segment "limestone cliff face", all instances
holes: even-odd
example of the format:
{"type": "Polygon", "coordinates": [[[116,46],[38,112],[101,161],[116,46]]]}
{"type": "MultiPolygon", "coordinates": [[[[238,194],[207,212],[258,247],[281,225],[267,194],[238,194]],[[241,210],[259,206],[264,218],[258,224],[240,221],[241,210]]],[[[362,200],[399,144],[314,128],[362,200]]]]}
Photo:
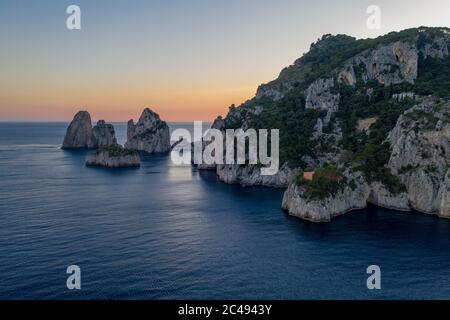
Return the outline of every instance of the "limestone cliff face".
{"type": "Polygon", "coordinates": [[[328,79],[319,79],[312,83],[308,88],[305,93],[306,100],[305,103],[305,109],[318,109],[327,111],[326,115],[323,119],[319,119],[316,125],[316,131],[320,130],[321,131],[323,126],[328,124],[331,120],[331,116],[338,110],[340,97],[340,93],[333,93],[332,91],[335,86],[335,80],[332,78],[328,79]]]}
{"type": "Polygon", "coordinates": [[[260,174],[260,167],[253,165],[218,165],[216,168],[216,172],[219,179],[223,182],[229,184],[239,184],[243,186],[257,186],[274,187],[278,188],[285,187],[290,183],[296,171],[292,170],[287,166],[282,167],[277,174],[270,176],[264,176],[260,174]]]}
{"type": "Polygon", "coordinates": [[[68,128],[63,142],[62,149],[72,149],[89,148],[92,135],[92,126],[90,114],[86,111],[79,111],[75,116],[68,128]]]}
{"type": "Polygon", "coordinates": [[[367,199],[370,192],[370,188],[359,173],[348,173],[346,177],[355,181],[356,185],[354,189],[348,186],[334,195],[323,199],[309,199],[306,195],[306,188],[298,186],[295,182],[290,184],[283,197],[282,208],[291,215],[299,218],[313,222],[329,222],[332,218],[346,213],[353,210],[366,208],[367,204],[367,199]]]}
{"type": "Polygon", "coordinates": [[[305,197],[305,190],[294,182],[289,187],[285,194],[282,207],[292,215],[311,221],[328,221],[334,216],[356,209],[364,208],[366,203],[371,203],[386,208],[403,211],[414,210],[443,217],[450,218],[450,103],[434,98],[427,98],[420,104],[408,110],[399,118],[395,127],[390,133],[387,140],[391,146],[391,154],[387,167],[406,186],[406,191],[394,195],[380,182],[367,183],[361,175],[353,178],[357,186],[355,190],[348,188],[331,197],[320,200],[311,200],[305,197]]]}
{"type": "Polygon", "coordinates": [[[339,73],[338,78],[339,83],[342,84],[349,86],[354,86],[357,82],[356,74],[352,65],[349,65],[345,68],[339,73]]]}
{"type": "Polygon", "coordinates": [[[339,103],[339,94],[333,94],[331,91],[335,84],[333,77],[329,79],[319,79],[310,85],[306,92],[306,109],[322,109],[334,111],[337,111],[339,103]]]}
{"type": "Polygon", "coordinates": [[[377,80],[380,84],[387,85],[397,84],[405,82],[412,83],[417,79],[419,54],[416,46],[402,41],[397,42],[382,46],[374,50],[369,50],[352,58],[346,65],[347,69],[362,68],[362,76],[364,81],[377,80]]]}
{"type": "Polygon", "coordinates": [[[440,191],[439,189],[438,199],[440,199],[439,210],[438,216],[445,218],[450,218],[450,168],[446,173],[445,177],[444,182],[441,186],[440,191]]]}
{"type": "MultiPolygon", "coordinates": [[[[374,79],[381,84],[388,85],[402,83],[413,83],[417,77],[418,59],[418,51],[414,45],[399,41],[386,45],[380,46],[375,49],[365,51],[348,60],[343,67],[337,69],[332,72],[333,77],[327,78],[320,78],[312,82],[304,92],[306,109],[315,109],[327,111],[323,118],[318,119],[312,138],[316,143],[315,149],[319,149],[330,140],[339,141],[342,135],[339,126],[335,125],[332,133],[323,134],[323,128],[329,124],[334,113],[339,111],[340,95],[337,91],[337,85],[354,86],[358,79],[354,68],[362,68],[362,72],[359,76],[364,83],[374,79]]],[[[264,110],[258,103],[258,99],[270,99],[274,101],[280,100],[291,90],[295,88],[290,81],[282,81],[283,75],[289,71],[284,70],[280,75],[280,79],[259,87],[254,102],[247,103],[238,108],[232,107],[224,121],[226,128],[241,128],[245,130],[251,127],[253,119],[264,110]]],[[[285,185],[286,181],[278,178],[258,177],[251,166],[221,166],[216,168],[219,179],[226,183],[239,183],[245,185],[267,185],[278,186],[285,185]]],[[[305,156],[301,159],[311,167],[317,167],[328,162],[335,162],[341,157],[342,151],[332,143],[327,152],[318,152],[316,159],[305,156]]],[[[199,169],[213,170],[215,166],[200,165],[199,169]]]]}
{"type": "MultiPolygon", "coordinates": [[[[212,170],[216,171],[217,177],[223,182],[229,184],[239,184],[243,186],[254,186],[277,187],[287,187],[295,172],[287,166],[283,166],[276,175],[270,176],[264,176],[260,174],[260,167],[253,165],[228,165],[226,164],[220,165],[213,164],[211,165],[202,163],[198,165],[198,170],[212,170]]],[[[244,119],[240,118],[242,114],[232,113],[232,121],[237,121],[242,124],[245,129],[248,125],[245,119],[250,119],[249,114],[253,114],[260,112],[257,108],[243,113],[245,114],[244,119]]],[[[224,132],[226,127],[226,120],[231,121],[228,117],[225,121],[222,117],[218,117],[210,128],[219,130],[224,132]]],[[[203,149],[209,144],[205,141],[203,141],[203,149]]],[[[226,144],[224,140],[224,145],[226,144]]]]}
{"type": "Polygon", "coordinates": [[[124,148],[141,151],[148,153],[163,153],[171,151],[170,136],[170,131],[168,125],[160,119],[159,115],[148,108],[146,108],[143,112],[139,120],[135,125],[132,119],[128,122],[127,135],[127,141],[124,148]]]}
{"type": "Polygon", "coordinates": [[[388,166],[393,172],[399,176],[407,189],[409,203],[411,208],[425,213],[440,214],[446,212],[448,204],[447,181],[447,174],[450,167],[450,103],[428,98],[425,102],[409,110],[399,118],[396,126],[390,134],[388,139],[392,147],[392,152],[388,166]]]}
{"type": "Polygon", "coordinates": [[[405,191],[399,194],[394,194],[387,189],[381,182],[375,182],[370,185],[370,193],[368,197],[367,202],[384,208],[401,211],[411,211],[408,195],[405,191]]]}
{"type": "Polygon", "coordinates": [[[111,124],[107,124],[104,120],[100,120],[94,127],[92,131],[92,135],[88,147],[91,148],[96,148],[113,145],[117,145],[117,139],[116,141],[114,126],[111,124]]]}
{"type": "Polygon", "coordinates": [[[277,101],[283,98],[285,94],[286,89],[284,90],[283,90],[279,87],[268,84],[264,85],[262,85],[258,87],[256,95],[256,99],[268,98],[274,101],[277,101]]]}

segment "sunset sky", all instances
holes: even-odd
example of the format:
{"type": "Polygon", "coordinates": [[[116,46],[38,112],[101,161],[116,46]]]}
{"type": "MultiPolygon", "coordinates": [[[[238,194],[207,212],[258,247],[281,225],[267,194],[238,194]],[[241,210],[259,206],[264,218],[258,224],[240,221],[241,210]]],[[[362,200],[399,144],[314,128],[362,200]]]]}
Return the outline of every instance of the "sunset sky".
{"type": "Polygon", "coordinates": [[[108,121],[126,121],[131,118],[137,118],[144,107],[151,107],[165,119],[171,121],[212,120],[219,114],[224,115],[230,104],[239,104],[253,96],[258,85],[276,78],[281,69],[300,57],[316,39],[327,33],[345,33],[359,38],[374,37],[389,32],[417,26],[449,26],[450,0],[375,1],[355,0],[317,0],[313,1],[291,0],[123,0],[0,0],[0,121],[68,121],[80,109],[88,110],[94,119],[104,119],[108,121]],[[66,27],[66,8],[71,4],[80,5],[82,14],[82,30],[70,32],[66,27]],[[372,3],[382,8],[382,30],[368,30],[366,26],[366,8],[372,3]]]}

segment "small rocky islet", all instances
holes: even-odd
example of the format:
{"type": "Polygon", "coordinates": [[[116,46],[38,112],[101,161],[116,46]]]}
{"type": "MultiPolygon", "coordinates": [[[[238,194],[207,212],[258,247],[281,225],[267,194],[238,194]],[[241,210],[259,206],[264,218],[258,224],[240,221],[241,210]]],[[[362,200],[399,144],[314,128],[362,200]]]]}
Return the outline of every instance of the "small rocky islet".
{"type": "MultiPolygon", "coordinates": [[[[262,176],[255,165],[200,165],[197,170],[214,170],[220,181],[230,184],[286,188],[281,206],[289,215],[313,222],[329,222],[335,217],[356,210],[365,208],[370,204],[400,211],[416,211],[450,219],[450,77],[450,29],[420,27],[392,33],[375,39],[357,39],[344,35],[326,35],[310,46],[310,51],[282,71],[277,79],[259,87],[255,96],[238,107],[232,105],[226,117],[218,117],[212,128],[224,131],[228,129],[280,129],[280,171],[274,176],[262,176]]],[[[150,110],[146,109],[137,123],[129,122],[125,149],[147,152],[165,152],[170,150],[169,128],[150,110]]],[[[83,112],[75,117],[78,121],[69,127],[63,147],[85,148],[100,147],[109,139],[103,123],[97,126],[97,136],[94,140],[89,115],[83,112]]]]}
{"type": "Polygon", "coordinates": [[[86,160],[86,165],[110,168],[127,168],[140,166],[140,157],[139,152],[152,153],[163,153],[171,150],[169,128],[166,122],[162,121],[157,113],[146,107],[139,120],[135,126],[132,119],[128,122],[127,141],[124,148],[117,141],[113,125],[101,120],[92,128],[91,118],[89,112],[85,111],[78,112],[70,124],[67,130],[62,147],[64,149],[96,149],[95,153],[88,156],[86,160]]]}
{"type": "Polygon", "coordinates": [[[86,166],[94,166],[112,168],[121,168],[140,167],[140,156],[138,151],[124,148],[117,144],[115,145],[103,146],[96,150],[94,154],[88,156],[86,160],[86,166]]]}

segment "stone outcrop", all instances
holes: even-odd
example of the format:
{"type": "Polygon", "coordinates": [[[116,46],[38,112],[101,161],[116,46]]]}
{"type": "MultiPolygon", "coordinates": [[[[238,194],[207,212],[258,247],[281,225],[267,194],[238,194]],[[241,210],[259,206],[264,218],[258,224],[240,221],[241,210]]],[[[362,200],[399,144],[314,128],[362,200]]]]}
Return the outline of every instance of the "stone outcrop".
{"type": "Polygon", "coordinates": [[[367,202],[384,208],[401,211],[411,211],[407,192],[403,192],[399,194],[394,194],[389,191],[381,182],[375,182],[370,185],[370,193],[367,202]]]}
{"type": "Polygon", "coordinates": [[[371,118],[362,119],[358,120],[357,126],[357,130],[360,132],[366,132],[368,135],[370,132],[370,127],[375,123],[378,121],[378,117],[369,117],[371,118]]]}
{"type": "Polygon", "coordinates": [[[278,101],[284,97],[284,93],[278,88],[269,84],[265,85],[262,85],[258,87],[256,95],[256,99],[268,98],[274,101],[278,101]]]}
{"type": "Polygon", "coordinates": [[[114,126],[111,124],[107,124],[104,120],[100,120],[92,130],[92,135],[88,147],[93,149],[105,146],[117,145],[117,139],[116,141],[114,126]]]}
{"type": "Polygon", "coordinates": [[[450,165],[450,102],[444,102],[433,99],[429,99],[407,111],[399,118],[396,126],[389,135],[388,140],[392,147],[392,152],[388,166],[392,172],[398,175],[407,188],[408,197],[411,208],[425,213],[438,214],[445,212],[449,201],[446,189],[447,176],[450,165]]]}
{"type": "Polygon", "coordinates": [[[345,69],[340,72],[338,78],[339,83],[349,86],[355,86],[357,81],[353,66],[350,65],[345,69]]]}
{"type": "Polygon", "coordinates": [[[414,83],[417,78],[419,57],[418,50],[415,46],[405,42],[398,41],[390,44],[381,46],[374,50],[370,50],[356,56],[349,61],[346,68],[352,67],[363,67],[362,79],[366,82],[371,80],[375,80],[386,86],[405,82],[410,83],[414,83]]]}
{"type": "Polygon", "coordinates": [[[64,149],[76,149],[89,148],[90,146],[92,135],[92,126],[90,114],[86,111],[81,111],[76,114],[74,118],[70,124],[65,135],[62,147],[64,149]]]}
{"type": "Polygon", "coordinates": [[[113,125],[105,123],[105,120],[100,120],[93,129],[92,126],[90,114],[86,111],[80,111],[75,116],[68,128],[64,140],[62,148],[65,149],[94,149],[105,146],[116,145],[117,141],[115,135],[115,131],[113,125]]]}
{"type": "Polygon", "coordinates": [[[260,167],[253,165],[218,165],[216,168],[216,172],[219,179],[221,181],[228,184],[239,184],[242,186],[260,186],[281,188],[286,187],[290,182],[295,174],[296,171],[291,169],[286,165],[281,168],[277,174],[270,176],[264,176],[260,174],[260,167]]]}
{"type": "Polygon", "coordinates": [[[313,222],[329,222],[332,218],[354,210],[366,208],[367,204],[367,199],[369,195],[370,191],[369,187],[362,177],[360,173],[352,173],[347,176],[348,179],[354,179],[356,186],[354,189],[348,186],[338,192],[334,195],[321,199],[311,199],[306,196],[306,189],[294,182],[290,184],[283,197],[282,208],[291,215],[299,218],[313,222]]]}
{"type": "Polygon", "coordinates": [[[334,79],[319,79],[310,85],[306,92],[306,109],[323,109],[327,110],[336,111],[338,107],[339,101],[339,94],[335,94],[330,91],[335,86],[334,79]]]}
{"type": "Polygon", "coordinates": [[[86,166],[94,166],[112,168],[119,168],[140,167],[140,160],[139,153],[136,151],[122,148],[120,145],[112,145],[110,146],[100,147],[96,152],[88,157],[86,161],[86,166]]]}
{"type": "Polygon", "coordinates": [[[127,141],[124,148],[151,153],[165,153],[171,151],[170,136],[170,131],[167,123],[161,120],[158,114],[147,108],[143,112],[139,120],[135,125],[132,119],[128,122],[127,135],[127,141]]]}

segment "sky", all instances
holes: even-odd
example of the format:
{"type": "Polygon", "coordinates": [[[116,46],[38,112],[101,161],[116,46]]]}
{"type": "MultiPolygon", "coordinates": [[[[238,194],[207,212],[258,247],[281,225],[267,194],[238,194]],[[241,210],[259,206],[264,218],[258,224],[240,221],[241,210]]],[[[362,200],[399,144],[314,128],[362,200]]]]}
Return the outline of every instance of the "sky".
{"type": "Polygon", "coordinates": [[[253,97],[259,85],[275,79],[283,68],[291,64],[310,48],[310,44],[325,34],[346,34],[361,38],[375,37],[390,32],[418,26],[450,26],[450,0],[411,0],[407,1],[359,0],[156,0],[0,0],[0,121],[69,121],[78,110],[88,110],[93,118],[114,122],[138,118],[144,107],[150,107],[168,121],[213,120],[218,114],[225,115],[231,103],[237,105],[253,97]],[[67,7],[74,4],[81,8],[81,30],[66,29],[67,7]],[[381,30],[369,30],[366,25],[368,5],[379,5],[381,12],[381,30]]]}

